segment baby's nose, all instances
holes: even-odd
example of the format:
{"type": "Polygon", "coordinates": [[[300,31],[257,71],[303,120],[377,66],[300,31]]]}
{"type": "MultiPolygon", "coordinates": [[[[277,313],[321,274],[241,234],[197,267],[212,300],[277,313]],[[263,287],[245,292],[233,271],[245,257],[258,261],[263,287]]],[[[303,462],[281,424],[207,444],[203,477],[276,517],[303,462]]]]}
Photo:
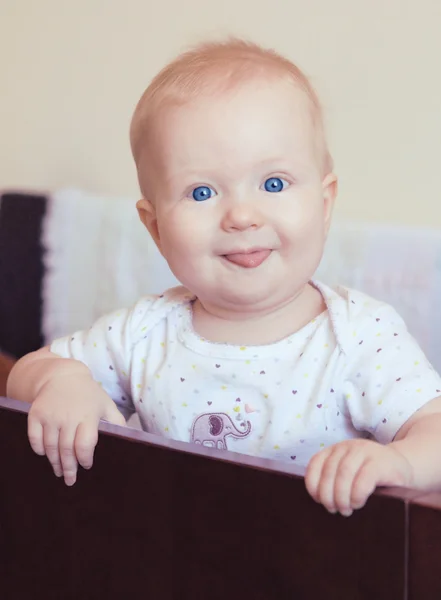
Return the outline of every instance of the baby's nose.
{"type": "Polygon", "coordinates": [[[255,203],[245,201],[229,203],[223,215],[222,224],[223,229],[227,231],[253,229],[257,229],[263,226],[264,222],[264,217],[261,211],[257,208],[255,203]]]}

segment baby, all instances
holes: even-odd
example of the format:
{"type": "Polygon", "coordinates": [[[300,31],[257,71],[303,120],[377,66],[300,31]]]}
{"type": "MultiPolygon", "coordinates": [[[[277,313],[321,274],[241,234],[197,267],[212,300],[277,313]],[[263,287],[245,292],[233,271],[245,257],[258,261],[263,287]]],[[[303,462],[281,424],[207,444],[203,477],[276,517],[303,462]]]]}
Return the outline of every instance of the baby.
{"type": "Polygon", "coordinates": [[[75,483],[78,464],[91,468],[100,418],[121,425],[136,411],[145,431],[164,437],[307,466],[305,483],[311,496],[330,511],[348,515],[363,505],[376,486],[393,485],[432,490],[441,485],[441,381],[393,308],[357,292],[341,288],[334,290],[313,279],[323,252],[338,187],[325,137],[320,103],[307,78],[294,64],[274,52],[239,40],[204,44],[176,59],[154,78],[136,108],[131,127],[131,142],[142,194],[137,206],[140,218],[182,286],[138,301],[134,306],[103,317],[87,331],[77,332],[19,360],[8,381],[8,395],[31,403],[28,424],[29,439],[35,453],[47,456],[57,476],[63,476],[68,485],[75,483]]]}

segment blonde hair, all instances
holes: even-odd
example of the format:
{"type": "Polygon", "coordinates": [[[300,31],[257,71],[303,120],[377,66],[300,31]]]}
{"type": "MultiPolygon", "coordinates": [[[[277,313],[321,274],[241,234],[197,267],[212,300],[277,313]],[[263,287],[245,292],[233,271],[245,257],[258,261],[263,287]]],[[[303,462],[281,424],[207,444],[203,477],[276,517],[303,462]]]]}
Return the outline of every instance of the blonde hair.
{"type": "Polygon", "coordinates": [[[264,48],[254,43],[235,38],[231,38],[223,42],[205,42],[180,55],[158,73],[144,92],[135,109],[130,126],[130,140],[132,152],[139,174],[142,150],[148,137],[149,123],[162,109],[187,103],[202,93],[221,92],[241,85],[246,81],[271,74],[281,79],[287,80],[303,91],[309,100],[317,144],[317,149],[321,157],[324,175],[332,171],[333,162],[327,146],[321,105],[315,90],[306,76],[294,63],[270,49],[264,48]]]}

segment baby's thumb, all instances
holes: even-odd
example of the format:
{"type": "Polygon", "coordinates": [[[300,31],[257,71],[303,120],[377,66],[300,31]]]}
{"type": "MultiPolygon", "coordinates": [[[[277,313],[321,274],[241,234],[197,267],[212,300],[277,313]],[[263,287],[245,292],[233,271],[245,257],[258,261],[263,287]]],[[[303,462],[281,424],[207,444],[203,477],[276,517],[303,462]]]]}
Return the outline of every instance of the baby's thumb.
{"type": "Polygon", "coordinates": [[[106,408],[102,417],[103,420],[109,423],[122,426],[126,426],[126,421],[125,419],[118,409],[115,403],[112,401],[106,405],[106,408]]]}

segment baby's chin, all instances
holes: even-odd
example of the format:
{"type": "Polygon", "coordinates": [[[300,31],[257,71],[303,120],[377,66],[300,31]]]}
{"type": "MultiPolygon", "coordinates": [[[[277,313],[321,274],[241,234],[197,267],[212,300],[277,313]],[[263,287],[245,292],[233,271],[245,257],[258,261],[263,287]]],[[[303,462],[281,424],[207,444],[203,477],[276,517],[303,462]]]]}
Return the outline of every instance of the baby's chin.
{"type": "Polygon", "coordinates": [[[215,290],[211,293],[202,293],[200,297],[202,304],[208,304],[212,307],[216,307],[224,311],[231,311],[250,315],[270,312],[277,309],[286,302],[290,295],[287,291],[286,295],[271,292],[270,286],[261,285],[253,289],[248,286],[244,286],[240,289],[232,289],[224,288],[221,290],[215,290]]]}

